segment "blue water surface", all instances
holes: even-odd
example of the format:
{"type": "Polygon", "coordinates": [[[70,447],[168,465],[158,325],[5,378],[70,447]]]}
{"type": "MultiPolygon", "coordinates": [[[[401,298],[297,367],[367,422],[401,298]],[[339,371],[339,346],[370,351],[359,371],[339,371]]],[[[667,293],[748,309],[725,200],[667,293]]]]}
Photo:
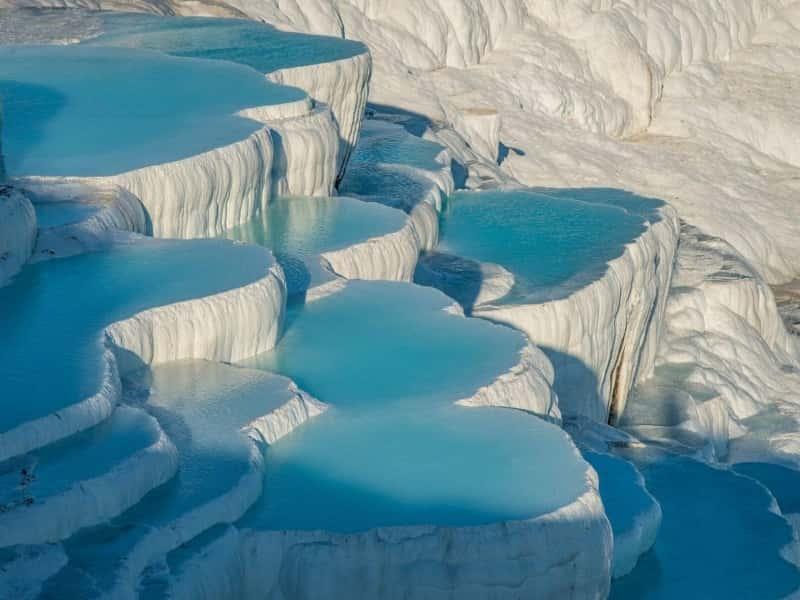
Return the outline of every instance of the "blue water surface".
{"type": "Polygon", "coordinates": [[[0,47],[0,95],[3,99],[3,148],[8,175],[77,176],[113,175],[150,165],[165,163],[196,155],[244,139],[263,126],[259,123],[233,114],[245,108],[293,101],[305,96],[300,90],[272,84],[254,69],[228,62],[178,58],[151,51],[78,45],[74,46],[22,46],[0,47]]]}
{"type": "Polygon", "coordinates": [[[434,524],[451,526],[480,524],[534,517],[569,503],[584,491],[586,467],[564,432],[536,417],[513,410],[457,407],[453,402],[470,396],[518,363],[525,339],[518,331],[481,320],[466,319],[445,310],[452,302],[437,291],[404,283],[351,281],[341,292],[290,310],[289,327],[277,349],[245,362],[247,366],[276,371],[293,378],[303,389],[332,407],[268,449],[265,494],[241,525],[262,529],[321,529],[340,532],[360,531],[381,526],[434,524]]]}
{"type": "MultiPolygon", "coordinates": [[[[657,210],[663,203],[614,189],[591,189],[579,190],[532,189],[526,190],[470,192],[458,192],[448,199],[446,209],[441,220],[441,242],[438,251],[478,261],[498,264],[513,274],[515,279],[513,288],[500,303],[526,303],[543,301],[563,296],[602,276],[611,260],[622,255],[625,245],[632,242],[646,230],[648,222],[658,218],[657,210]]],[[[468,289],[461,292],[456,287],[446,290],[469,307],[468,289]]]]}
{"type": "Polygon", "coordinates": [[[362,43],[337,37],[302,34],[281,31],[267,24],[243,19],[192,17],[167,17],[143,14],[101,13],[100,35],[81,42],[86,45],[111,46],[152,49],[178,56],[224,60],[243,64],[265,74],[277,70],[342,60],[366,52],[366,48],[362,43]]]}
{"type": "Polygon", "coordinates": [[[616,600],[631,599],[662,599],[687,598],[726,599],[730,598],[759,600],[785,597],[800,588],[800,571],[780,556],[781,549],[793,539],[789,523],[769,510],[773,499],[767,490],[752,479],[688,458],[648,449],[633,452],[632,458],[645,478],[647,487],[660,504],[663,512],[662,526],[653,549],[641,557],[635,569],[628,575],[613,582],[611,598],[616,600]]]}
{"type": "Polygon", "coordinates": [[[262,249],[215,240],[172,242],[134,237],[131,243],[116,244],[107,250],[28,265],[12,282],[0,289],[0,379],[4,386],[0,402],[0,434],[30,420],[43,417],[88,398],[99,391],[103,374],[103,329],[110,324],[152,307],[204,296],[234,288],[256,280],[264,275],[269,260],[262,249]]]}
{"type": "Polygon", "coordinates": [[[303,197],[279,197],[270,203],[267,214],[226,232],[224,237],[265,246],[271,250],[284,270],[290,295],[297,294],[330,278],[331,274],[322,268],[319,255],[400,230],[405,225],[406,217],[402,212],[378,204],[365,202],[345,197],[319,198],[303,197]]]}

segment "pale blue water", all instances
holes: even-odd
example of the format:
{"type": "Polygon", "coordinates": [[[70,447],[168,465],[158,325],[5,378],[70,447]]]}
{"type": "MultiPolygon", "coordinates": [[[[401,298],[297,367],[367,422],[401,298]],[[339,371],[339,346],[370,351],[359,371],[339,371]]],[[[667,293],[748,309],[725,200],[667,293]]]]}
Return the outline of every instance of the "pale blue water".
{"type": "Polygon", "coordinates": [[[40,502],[65,491],[83,481],[103,475],[131,456],[155,443],[160,435],[157,425],[142,412],[125,407],[119,407],[106,422],[70,438],[0,465],[0,481],[5,485],[0,485],[0,504],[6,504],[16,499],[31,498],[36,502],[40,502]],[[15,489],[20,481],[20,472],[24,468],[36,477],[22,490],[15,489]]]}
{"type": "Polygon", "coordinates": [[[34,206],[36,214],[37,224],[39,228],[46,228],[70,224],[83,221],[89,218],[100,211],[102,207],[98,205],[86,203],[65,201],[55,201],[53,202],[35,202],[34,206]]]}
{"type": "MultiPolygon", "coordinates": [[[[285,404],[292,396],[286,379],[259,371],[251,371],[213,362],[188,360],[165,364],[138,373],[126,381],[126,400],[140,404],[156,417],[178,451],[178,473],[169,482],[154,490],[135,506],[106,525],[87,530],[64,543],[70,558],[70,567],[48,584],[47,593],[55,597],[68,591],[76,598],[86,595],[88,589],[107,589],[113,582],[121,565],[152,528],[168,527],[182,516],[232,492],[247,473],[261,473],[253,458],[254,443],[240,430],[256,419],[285,404]]],[[[210,527],[231,517],[226,512],[247,509],[227,499],[216,511],[206,512],[199,522],[202,527],[210,527]]]]}
{"type": "Polygon", "coordinates": [[[261,127],[259,123],[233,115],[244,108],[287,102],[304,97],[300,90],[271,84],[257,71],[234,63],[177,58],[150,51],[102,47],[72,46],[18,46],[0,48],[0,94],[4,98],[3,148],[8,175],[89,176],[112,175],[147,166],[181,159],[242,140],[261,127]]]}
{"type": "MultiPolygon", "coordinates": [[[[479,261],[499,264],[515,276],[515,285],[501,303],[535,302],[562,296],[600,277],[610,261],[623,253],[625,245],[633,241],[645,231],[648,219],[657,218],[656,208],[663,204],[656,200],[641,198],[620,190],[604,189],[581,190],[543,190],[459,192],[449,198],[441,222],[441,242],[438,251],[479,261]]],[[[457,289],[447,290],[466,306],[471,306],[468,290],[462,293],[457,289]]]]}
{"type": "Polygon", "coordinates": [[[290,310],[287,329],[277,349],[242,363],[247,366],[281,373],[295,380],[300,387],[325,402],[341,407],[383,411],[388,405],[419,409],[445,405],[473,394],[476,390],[519,363],[519,352],[525,344],[523,335],[512,329],[481,320],[464,319],[444,311],[453,302],[438,291],[404,283],[351,281],[344,290],[326,298],[290,310]]]}
{"type": "Polygon", "coordinates": [[[792,540],[791,528],[782,518],[770,512],[771,497],[767,491],[753,480],[691,459],[650,450],[633,452],[631,456],[644,476],[648,488],[660,503],[663,513],[662,525],[654,549],[642,556],[633,573],[612,582],[611,599],[670,599],[681,598],[726,599],[730,598],[759,600],[783,598],[800,587],[800,570],[780,557],[780,550],[792,540]]]}
{"type": "Polygon", "coordinates": [[[252,442],[240,430],[254,420],[281,406],[290,399],[286,380],[257,371],[252,371],[206,361],[179,361],[155,367],[140,375],[140,379],[133,385],[148,390],[145,400],[147,409],[155,416],[179,451],[179,475],[129,512],[116,520],[114,524],[157,525],[170,522],[188,510],[201,505],[233,489],[242,476],[252,469],[252,442]]]}
{"type": "Polygon", "coordinates": [[[400,211],[374,203],[368,203],[345,197],[320,198],[298,197],[279,197],[270,203],[267,215],[235,228],[223,234],[228,238],[264,246],[271,250],[284,270],[290,295],[299,293],[330,278],[330,273],[322,268],[319,261],[319,255],[400,230],[405,224],[406,216],[400,211]]]}
{"type": "Polygon", "coordinates": [[[408,210],[424,199],[431,186],[431,181],[420,174],[418,170],[438,172],[443,167],[435,159],[443,149],[440,145],[409,134],[402,126],[377,120],[366,120],[344,178],[339,187],[340,192],[373,198],[382,203],[408,210]]]}
{"type": "Polygon", "coordinates": [[[532,518],[570,503],[583,491],[585,472],[568,439],[558,429],[533,416],[507,409],[443,407],[430,410],[393,410],[352,414],[336,409],[319,417],[269,449],[265,493],[258,507],[242,521],[242,527],[353,532],[377,527],[422,524],[462,526],[532,518]]]}
{"type": "Polygon", "coordinates": [[[365,46],[359,42],[333,37],[291,33],[278,30],[269,25],[248,20],[192,17],[168,17],[140,14],[103,13],[102,17],[101,35],[87,40],[82,44],[154,49],[177,56],[227,60],[246,65],[266,74],[276,70],[345,59],[366,52],[365,46]]]}
{"type": "Polygon", "coordinates": [[[343,532],[360,531],[380,526],[422,524],[467,525],[533,517],[570,502],[583,491],[585,466],[563,432],[536,417],[505,409],[474,409],[453,406],[454,401],[470,396],[516,364],[525,341],[520,332],[484,321],[463,318],[444,311],[451,301],[434,290],[402,283],[353,281],[332,296],[290,310],[289,326],[276,350],[244,363],[248,366],[277,371],[293,378],[301,388],[333,407],[268,449],[265,495],[241,524],[246,527],[273,529],[320,529],[343,532]]]}
{"type": "Polygon", "coordinates": [[[438,171],[442,165],[436,161],[437,156],[443,151],[443,147],[436,143],[409,134],[404,127],[382,121],[368,120],[364,124],[360,138],[351,158],[354,164],[362,164],[366,165],[385,164],[404,165],[425,170],[438,171]]]}
{"type": "Polygon", "coordinates": [[[110,250],[29,265],[8,285],[0,288],[0,377],[4,387],[0,402],[0,433],[30,420],[40,418],[88,398],[98,391],[103,371],[102,354],[103,329],[108,325],[151,307],[199,297],[241,286],[262,277],[268,260],[260,248],[235,245],[226,241],[156,241],[137,238],[132,243],[115,245],[110,250]]]}

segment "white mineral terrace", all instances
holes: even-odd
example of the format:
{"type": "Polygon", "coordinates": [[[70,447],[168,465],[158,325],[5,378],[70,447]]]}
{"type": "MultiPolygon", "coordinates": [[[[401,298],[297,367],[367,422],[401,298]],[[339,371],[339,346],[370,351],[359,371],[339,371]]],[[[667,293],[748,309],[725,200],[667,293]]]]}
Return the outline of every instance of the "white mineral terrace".
{"type": "Polygon", "coordinates": [[[0,598],[217,599],[421,598],[494,599],[785,598],[800,591],[800,339],[797,334],[800,269],[800,3],[795,0],[710,1],[358,0],[4,0],[0,10],[0,598]]]}

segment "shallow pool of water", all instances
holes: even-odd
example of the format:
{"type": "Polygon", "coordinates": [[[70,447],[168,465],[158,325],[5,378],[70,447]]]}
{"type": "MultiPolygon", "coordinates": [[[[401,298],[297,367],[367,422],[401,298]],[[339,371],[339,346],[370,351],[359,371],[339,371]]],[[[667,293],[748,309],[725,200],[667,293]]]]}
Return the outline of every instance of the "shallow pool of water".
{"type": "Polygon", "coordinates": [[[320,198],[298,197],[279,197],[271,202],[266,215],[226,232],[224,237],[265,246],[271,250],[284,270],[290,295],[299,293],[330,278],[331,274],[320,266],[319,255],[400,230],[405,224],[406,216],[400,211],[377,204],[344,197],[320,198]]]}
{"type": "MultiPolygon", "coordinates": [[[[646,230],[648,219],[657,218],[658,201],[638,197],[619,190],[596,189],[592,190],[534,190],[459,192],[449,198],[442,218],[440,252],[456,255],[477,261],[497,264],[513,274],[514,286],[501,303],[533,302],[565,294],[600,277],[610,261],[622,255],[625,245],[633,241],[646,230]]],[[[459,297],[459,289],[447,290],[459,297]]]]}
{"type": "MultiPolygon", "coordinates": [[[[577,458],[572,444],[560,430],[531,415],[498,408],[467,408],[451,406],[429,410],[395,410],[355,414],[333,409],[269,448],[264,497],[241,526],[263,529],[318,530],[351,532],[386,526],[417,525],[465,526],[532,518],[565,506],[585,490],[585,465],[577,458]]],[[[379,387],[372,393],[381,396],[379,387]]]]}
{"type": "Polygon", "coordinates": [[[465,318],[446,310],[452,301],[434,290],[404,283],[350,281],[341,292],[290,310],[286,334],[275,350],[245,363],[291,376],[302,388],[333,407],[268,449],[265,495],[244,521],[242,526],[271,529],[321,529],[340,532],[361,531],[380,526],[431,524],[457,526],[530,518],[567,504],[584,490],[586,465],[561,430],[531,415],[505,409],[458,407],[453,402],[470,397],[518,364],[525,339],[518,331],[484,321],[465,318]]]}
{"type": "Polygon", "coordinates": [[[266,74],[272,71],[345,59],[365,52],[364,44],[335,37],[292,33],[278,30],[268,24],[241,19],[190,17],[165,17],[157,15],[106,13],[101,15],[100,34],[83,42],[87,45],[98,45],[153,49],[178,56],[227,60],[246,65],[266,74]]]}
{"type": "Polygon", "coordinates": [[[327,403],[363,409],[385,410],[388,405],[421,408],[445,405],[466,397],[518,364],[520,351],[526,343],[522,334],[510,328],[475,319],[468,319],[448,313],[445,309],[453,304],[451,300],[437,291],[405,283],[350,281],[343,290],[320,300],[290,309],[287,330],[275,350],[246,361],[244,365],[281,373],[295,380],[301,388],[327,403]]]}
{"type": "Polygon", "coordinates": [[[233,114],[245,108],[287,102],[303,97],[302,91],[269,83],[255,70],[229,62],[178,58],[154,52],[134,49],[78,46],[0,46],[0,93],[3,97],[3,149],[9,175],[84,176],[112,175],[151,165],[165,163],[196,155],[243,139],[263,126],[233,114]],[[209,94],[209,82],[213,82],[214,94],[209,94]]]}
{"type": "Polygon", "coordinates": [[[26,422],[41,417],[86,399],[99,391],[103,374],[103,329],[111,323],[152,307],[204,296],[238,287],[264,276],[269,260],[261,248],[236,245],[226,241],[158,241],[136,238],[132,243],[115,245],[109,250],[28,265],[10,284],[0,288],[0,379],[5,383],[0,402],[0,433],[26,422]]]}

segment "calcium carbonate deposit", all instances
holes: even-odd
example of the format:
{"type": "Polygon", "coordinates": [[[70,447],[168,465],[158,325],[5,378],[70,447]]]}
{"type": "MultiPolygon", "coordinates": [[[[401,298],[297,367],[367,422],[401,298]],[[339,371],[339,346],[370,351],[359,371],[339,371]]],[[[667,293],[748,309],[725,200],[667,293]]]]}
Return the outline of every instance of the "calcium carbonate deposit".
{"type": "Polygon", "coordinates": [[[771,600],[800,594],[800,286],[800,2],[791,0],[0,0],[0,598],[186,600],[729,598],[771,600]]]}

